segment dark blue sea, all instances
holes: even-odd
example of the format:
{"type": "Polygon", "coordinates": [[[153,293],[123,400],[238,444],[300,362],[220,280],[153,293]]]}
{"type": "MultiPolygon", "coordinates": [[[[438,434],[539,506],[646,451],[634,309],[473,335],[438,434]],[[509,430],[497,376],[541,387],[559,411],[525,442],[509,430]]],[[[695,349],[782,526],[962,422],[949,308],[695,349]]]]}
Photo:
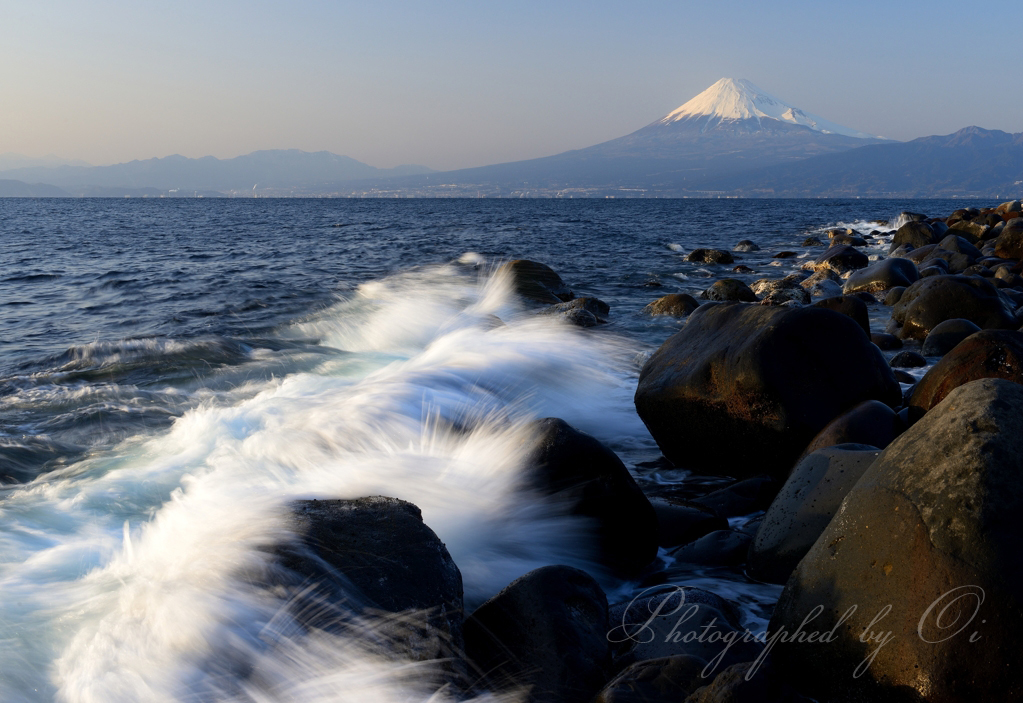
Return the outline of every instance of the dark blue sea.
{"type": "MultiPolygon", "coordinates": [[[[645,304],[670,292],[699,293],[718,277],[780,278],[820,251],[802,247],[803,239],[838,225],[888,232],[901,210],[947,215],[962,201],[829,200],[596,200],[0,199],[0,610],[0,701],[237,701],[425,700],[435,693],[425,681],[368,651],[360,637],[338,635],[267,641],[282,604],[236,575],[260,568],[267,543],[283,529],[283,506],[295,498],[391,495],[417,504],[462,571],[468,607],[481,602],[524,573],[543,564],[572,564],[595,575],[613,601],[628,599],[641,584],[617,581],[578,549],[578,520],[528,494],[520,485],[525,430],[531,418],[558,416],[614,448],[647,488],[694,479],[684,468],[666,469],[631,403],[641,362],[682,323],[640,313],[645,304]],[[502,261],[529,258],[552,266],[577,295],[596,296],[612,307],[608,324],[584,331],[523,307],[495,271],[502,261]],[[730,267],[685,262],[685,254],[697,247],[731,248],[741,238],[758,242],[762,251],[734,256],[755,272],[735,275],[730,267]],[[472,432],[454,430],[466,416],[474,419],[472,432]],[[771,258],[781,249],[798,253],[791,259],[771,258]]],[[[677,572],[665,561],[665,579],[703,587],[735,602],[750,623],[762,622],[780,589],[753,583],[734,571],[677,572]]]]}

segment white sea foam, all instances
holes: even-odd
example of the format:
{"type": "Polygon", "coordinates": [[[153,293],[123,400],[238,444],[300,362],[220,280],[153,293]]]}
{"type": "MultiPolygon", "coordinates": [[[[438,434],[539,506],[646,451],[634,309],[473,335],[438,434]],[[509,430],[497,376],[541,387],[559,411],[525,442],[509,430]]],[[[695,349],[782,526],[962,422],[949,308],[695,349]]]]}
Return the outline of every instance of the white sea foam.
{"type": "Polygon", "coordinates": [[[619,585],[587,558],[578,537],[588,524],[522,489],[520,471],[530,418],[555,415],[619,448],[653,446],[631,406],[636,348],[607,334],[583,333],[552,318],[535,319],[520,312],[504,279],[478,280],[453,265],[415,271],[361,287],[353,296],[283,332],[286,337],[315,337],[334,350],[309,371],[306,359],[296,370],[260,384],[232,403],[203,401],[159,435],[131,439],[60,474],[8,490],[0,510],[0,676],[5,701],[64,701],[76,703],[207,700],[330,701],[448,700],[432,686],[429,667],[391,661],[356,632],[291,639],[278,626],[283,604],[238,575],[257,574],[265,567],[262,546],[285,538],[280,516],[287,502],[296,498],[389,495],[417,503],[462,570],[468,608],[478,603],[524,572],[548,563],[572,564],[592,572],[615,597],[619,585]]]}

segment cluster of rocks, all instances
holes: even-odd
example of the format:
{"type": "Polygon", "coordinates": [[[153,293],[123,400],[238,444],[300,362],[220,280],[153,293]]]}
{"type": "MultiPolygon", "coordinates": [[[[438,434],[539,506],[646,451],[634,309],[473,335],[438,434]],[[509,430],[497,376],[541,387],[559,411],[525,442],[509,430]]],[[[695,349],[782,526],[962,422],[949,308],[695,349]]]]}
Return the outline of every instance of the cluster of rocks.
{"type": "Polygon", "coordinates": [[[959,210],[944,219],[904,213],[886,258],[870,257],[857,248],[883,234],[831,231],[832,245],[795,275],[742,287],[716,282],[686,315],[685,325],[652,355],[642,369],[635,399],[637,410],[668,460],[702,474],[771,478],[780,487],[759,523],[743,562],[752,579],[785,585],[768,627],[770,655],[726,670],[697,700],[741,700],[902,701],[1021,700],[1023,688],[1014,672],[1020,656],[1010,643],[1023,612],[1016,571],[1023,542],[1010,515],[1023,505],[1023,481],[1019,481],[1023,443],[1023,334],[1019,329],[1023,289],[1023,207],[1015,200],[993,208],[959,210]],[[842,286],[817,302],[773,298],[777,292],[803,285],[811,275],[842,286]],[[892,308],[886,333],[871,333],[865,308],[867,302],[892,308]],[[931,365],[920,379],[900,368],[931,365]],[[885,352],[917,345],[886,360],[885,352]]]}
{"type": "MultiPolygon", "coordinates": [[[[514,691],[524,700],[549,702],[942,701],[1023,699],[1017,668],[1023,653],[1011,640],[1023,619],[1019,530],[1014,519],[1023,510],[1023,341],[1017,309],[1022,300],[1023,220],[1019,201],[988,209],[965,209],[941,219],[906,214],[887,258],[873,260],[857,248],[885,234],[829,231],[830,246],[795,275],[746,283],[736,278],[719,279],[698,297],[674,292],[648,305],[646,313],[684,318],[684,325],[645,361],[635,395],[636,409],[670,465],[721,480],[708,491],[645,491],[611,449],[555,417],[536,421],[526,463],[526,489],[546,496],[589,526],[588,556],[609,573],[645,588],[635,598],[613,603],[590,574],[555,564],[525,574],[476,609],[466,613],[458,568],[413,504],[373,496],[351,501],[303,501],[292,506],[293,543],[276,546],[276,588],[285,590],[303,627],[328,629],[367,612],[384,618],[380,632],[396,660],[439,662],[438,680],[457,694],[514,691]],[[704,589],[663,579],[664,563],[743,571],[754,581],[785,586],[764,633],[749,633],[737,605],[704,589]],[[885,333],[871,331],[867,305],[890,305],[891,323],[885,333]],[[929,368],[918,379],[897,366],[914,354],[929,368]],[[344,601],[343,613],[324,610],[320,603],[344,601]]],[[[504,266],[516,291],[547,314],[589,327],[608,317],[609,307],[594,298],[577,298],[554,271],[537,262],[515,261],[504,266]]],[[[730,252],[697,248],[689,258],[717,266],[735,262],[730,252]]],[[[756,252],[757,244],[744,240],[736,251],[756,252]]]]}

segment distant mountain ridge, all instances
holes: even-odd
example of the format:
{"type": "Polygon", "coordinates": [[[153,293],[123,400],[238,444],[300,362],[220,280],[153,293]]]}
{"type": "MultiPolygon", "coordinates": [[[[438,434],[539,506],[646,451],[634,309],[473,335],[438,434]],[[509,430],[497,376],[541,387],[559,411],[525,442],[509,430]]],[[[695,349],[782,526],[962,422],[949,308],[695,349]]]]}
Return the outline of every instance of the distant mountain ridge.
{"type": "Polygon", "coordinates": [[[432,172],[427,167],[412,165],[383,170],[350,158],[325,151],[312,152],[291,149],[287,150],[265,150],[229,159],[218,159],[214,157],[190,158],[178,155],[97,167],[69,166],[20,168],[2,172],[5,177],[25,181],[45,182],[73,192],[84,193],[92,189],[135,189],[150,188],[159,191],[251,191],[255,188],[300,189],[316,186],[325,187],[346,181],[432,172]]]}
{"type": "Polygon", "coordinates": [[[903,197],[982,196],[1016,194],[1023,192],[1023,132],[1015,134],[971,126],[949,135],[924,137],[903,143],[868,146],[846,152],[820,156],[795,163],[752,171],[709,182],[707,187],[750,196],[848,196],[903,197]]]}

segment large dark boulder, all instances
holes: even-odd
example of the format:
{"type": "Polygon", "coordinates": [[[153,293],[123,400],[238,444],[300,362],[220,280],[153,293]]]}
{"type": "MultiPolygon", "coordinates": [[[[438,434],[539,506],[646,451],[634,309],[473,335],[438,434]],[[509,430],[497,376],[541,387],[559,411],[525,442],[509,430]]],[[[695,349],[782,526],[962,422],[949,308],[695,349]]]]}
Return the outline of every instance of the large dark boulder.
{"type": "Polygon", "coordinates": [[[514,289],[520,296],[528,301],[541,303],[550,305],[572,300],[574,296],[571,290],[554,270],[542,263],[526,260],[514,260],[506,263],[499,267],[495,275],[510,277],[514,289]]]}
{"type": "Polygon", "coordinates": [[[960,318],[971,321],[983,329],[1009,329],[1017,326],[1016,317],[1007,311],[1002,303],[997,290],[987,279],[972,276],[948,275],[923,279],[909,286],[893,309],[892,318],[899,327],[897,332],[901,339],[924,339],[929,331],[945,320],[960,318]]]}
{"type": "Polygon", "coordinates": [[[775,665],[805,694],[828,701],[1006,701],[1023,699],[1023,652],[1016,640],[1023,624],[1023,573],[1018,522],[1023,510],[1019,457],[1023,455],[1023,386],[999,379],[985,379],[960,386],[884,451],[849,492],[837,514],[797,567],[780,597],[769,628],[793,631],[813,613],[820,613],[802,629],[834,634],[826,641],[779,641],[772,652],[775,665]]]}
{"type": "Polygon", "coordinates": [[[899,386],[881,353],[857,324],[847,316],[817,307],[790,308],[728,303],[703,306],[691,315],[686,325],[651,356],[642,369],[635,397],[637,411],[666,456],[677,465],[715,475],[748,476],[763,474],[784,477],[808,443],[831,420],[864,400],[877,399],[894,406],[901,403],[899,386]]]}
{"type": "Polygon", "coordinates": [[[658,543],[658,524],[653,508],[621,460],[609,449],[594,438],[573,428],[559,418],[547,418],[536,422],[536,437],[527,459],[530,483],[544,494],[554,496],[568,506],[572,514],[594,518],[596,544],[601,560],[619,574],[625,576],[633,575],[652,561],[656,555],[658,543]]]}
{"type": "Polygon", "coordinates": [[[663,315],[682,318],[687,316],[699,307],[700,303],[693,296],[686,294],[676,294],[666,295],[650,303],[643,308],[643,312],[650,315],[655,316],[663,315]]]}
{"type": "Polygon", "coordinates": [[[758,476],[736,482],[729,486],[711,492],[694,500],[694,504],[703,506],[726,518],[743,516],[766,508],[776,494],[780,483],[768,476],[758,476]]]}
{"type": "Polygon", "coordinates": [[[465,655],[485,677],[491,687],[500,689],[529,688],[524,700],[532,703],[587,703],[603,686],[611,671],[607,598],[599,585],[585,572],[566,566],[546,566],[524,575],[482,605],[465,620],[465,655]]]}
{"type": "Polygon", "coordinates": [[[865,268],[852,273],[843,286],[843,293],[851,293],[859,291],[876,292],[885,291],[900,286],[908,286],[919,279],[919,272],[915,263],[908,259],[900,258],[889,258],[872,264],[865,268]]]}
{"type": "Polygon", "coordinates": [[[901,226],[896,232],[893,237],[890,249],[891,252],[903,245],[908,245],[914,248],[917,248],[936,243],[936,234],[930,226],[923,222],[915,221],[911,221],[901,226]]]}
{"type": "Polygon", "coordinates": [[[304,500],[293,502],[285,524],[295,539],[272,548],[283,571],[278,576],[294,574],[294,579],[278,578],[277,588],[285,588],[290,595],[297,619],[307,626],[328,630],[343,618],[344,610],[402,613],[408,616],[390,625],[386,633],[402,644],[400,654],[418,661],[450,657],[462,648],[463,591],[461,575],[441,540],[423,522],[418,506],[393,498],[376,496],[350,500],[304,500]]]}
{"type": "Polygon", "coordinates": [[[844,444],[821,449],[803,458],[796,466],[766,513],[756,534],[748,556],[747,570],[752,578],[770,583],[784,584],[798,563],[806,554],[834,516],[846,495],[880,453],[880,449],[861,444],[844,444]]]}
{"type": "Polygon", "coordinates": [[[1003,330],[986,330],[971,335],[957,345],[929,370],[915,387],[908,404],[918,415],[929,410],[938,404],[954,389],[972,381],[985,378],[999,378],[1018,383],[1023,383],[1023,332],[1003,330]]]}

